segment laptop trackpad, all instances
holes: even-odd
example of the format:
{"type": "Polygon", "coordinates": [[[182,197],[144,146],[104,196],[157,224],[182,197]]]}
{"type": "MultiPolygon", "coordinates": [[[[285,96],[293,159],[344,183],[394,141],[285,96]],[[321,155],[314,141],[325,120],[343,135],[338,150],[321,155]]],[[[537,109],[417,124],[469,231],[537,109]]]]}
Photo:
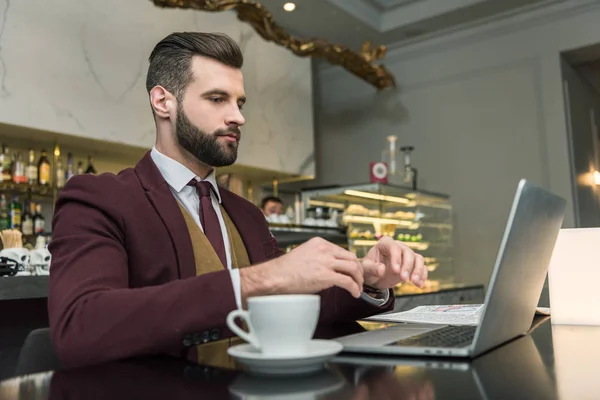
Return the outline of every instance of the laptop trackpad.
{"type": "Polygon", "coordinates": [[[345,346],[357,346],[378,347],[430,331],[444,327],[445,325],[421,324],[414,324],[409,324],[397,325],[381,329],[373,330],[336,338],[335,340],[345,346]]]}

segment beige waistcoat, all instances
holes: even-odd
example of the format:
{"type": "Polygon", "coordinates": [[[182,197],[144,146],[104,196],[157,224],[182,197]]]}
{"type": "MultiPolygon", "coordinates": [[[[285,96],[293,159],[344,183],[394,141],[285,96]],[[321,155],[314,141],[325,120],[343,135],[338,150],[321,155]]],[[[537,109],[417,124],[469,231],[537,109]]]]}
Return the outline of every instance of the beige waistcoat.
{"type": "MultiPolygon", "coordinates": [[[[197,276],[207,273],[221,271],[225,268],[222,264],[219,258],[208,239],[189,213],[179,204],[181,210],[188,228],[193,248],[197,276]]],[[[233,337],[196,346],[198,354],[198,364],[227,368],[236,368],[238,367],[234,360],[227,355],[227,348],[244,342],[237,337],[233,337]]],[[[250,261],[243,241],[237,229],[222,206],[221,209],[230,243],[230,250],[232,264],[232,268],[242,268],[250,265],[250,261]]]]}

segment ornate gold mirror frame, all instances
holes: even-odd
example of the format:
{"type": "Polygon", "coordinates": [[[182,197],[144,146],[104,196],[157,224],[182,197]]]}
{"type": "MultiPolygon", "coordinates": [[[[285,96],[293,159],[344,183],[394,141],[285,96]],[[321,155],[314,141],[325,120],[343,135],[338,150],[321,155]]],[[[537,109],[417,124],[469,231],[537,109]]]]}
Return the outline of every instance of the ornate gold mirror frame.
{"type": "Polygon", "coordinates": [[[357,53],[344,46],[330,43],[322,39],[299,39],[288,34],[283,28],[276,24],[270,12],[267,11],[263,5],[256,2],[245,0],[151,0],[157,6],[162,7],[198,9],[202,11],[215,12],[230,10],[235,10],[239,20],[250,24],[261,37],[267,41],[271,41],[290,50],[296,55],[302,57],[316,57],[324,59],[335,65],[339,65],[355,75],[373,85],[379,90],[395,86],[395,80],[391,72],[382,65],[374,64],[374,61],[382,59],[386,52],[386,46],[382,45],[372,48],[370,42],[364,42],[361,51],[357,53]]]}

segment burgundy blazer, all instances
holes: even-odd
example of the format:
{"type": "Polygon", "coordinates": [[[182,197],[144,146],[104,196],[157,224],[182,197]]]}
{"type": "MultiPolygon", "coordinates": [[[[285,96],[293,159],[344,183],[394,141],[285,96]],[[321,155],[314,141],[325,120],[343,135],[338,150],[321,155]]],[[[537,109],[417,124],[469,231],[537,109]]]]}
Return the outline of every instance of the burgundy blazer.
{"type": "MultiPolygon", "coordinates": [[[[185,357],[193,361],[196,355],[193,345],[234,336],[226,326],[226,316],[236,305],[229,271],[225,270],[196,276],[194,254],[187,227],[176,200],[148,152],[135,167],[124,170],[118,174],[82,175],[71,178],[57,200],[52,225],[52,239],[48,247],[52,255],[48,301],[51,335],[57,354],[65,367],[81,366],[144,355],[167,354],[185,357]]],[[[244,199],[220,187],[222,204],[239,231],[253,265],[272,259],[282,254],[260,210],[244,199]]],[[[320,325],[354,320],[393,309],[393,298],[383,307],[375,307],[339,288],[331,288],[322,292],[320,325]]]]}

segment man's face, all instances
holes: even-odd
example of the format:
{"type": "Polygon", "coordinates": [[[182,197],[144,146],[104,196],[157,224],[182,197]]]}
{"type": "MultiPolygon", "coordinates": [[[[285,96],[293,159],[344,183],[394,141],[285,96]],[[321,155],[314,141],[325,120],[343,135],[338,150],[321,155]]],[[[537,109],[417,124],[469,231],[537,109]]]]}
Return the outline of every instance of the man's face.
{"type": "Polygon", "coordinates": [[[264,211],[263,209],[265,216],[269,216],[273,214],[277,215],[281,215],[283,211],[283,207],[281,203],[273,201],[269,201],[265,204],[264,211]]]}
{"type": "Polygon", "coordinates": [[[207,165],[215,167],[227,166],[233,164],[236,160],[241,133],[239,129],[245,122],[241,109],[245,101],[242,71],[232,68],[212,59],[197,56],[192,59],[191,67],[193,79],[188,86],[181,101],[178,105],[176,123],[176,135],[179,144],[201,162],[207,165]]]}

